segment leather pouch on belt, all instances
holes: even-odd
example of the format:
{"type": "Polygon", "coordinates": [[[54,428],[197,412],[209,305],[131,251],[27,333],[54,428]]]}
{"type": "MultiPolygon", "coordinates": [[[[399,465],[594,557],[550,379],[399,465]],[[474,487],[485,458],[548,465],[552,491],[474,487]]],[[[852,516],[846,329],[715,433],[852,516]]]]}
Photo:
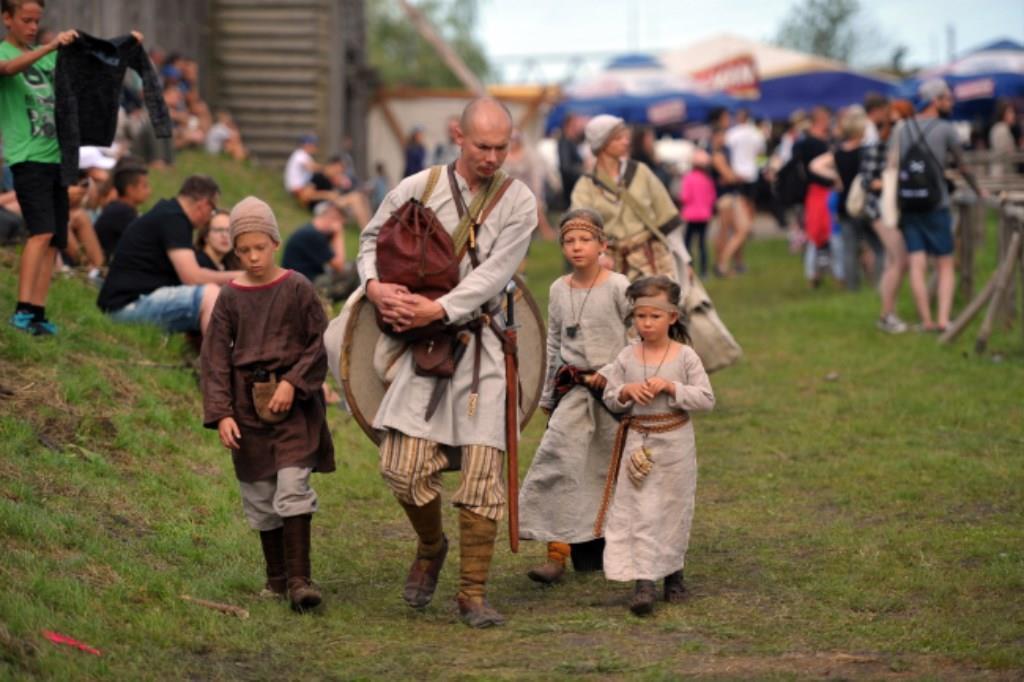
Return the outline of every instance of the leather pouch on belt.
{"type": "Polygon", "coordinates": [[[269,404],[277,388],[278,384],[276,377],[271,376],[268,381],[257,381],[252,384],[252,396],[253,402],[257,415],[263,423],[272,424],[276,424],[281,422],[289,416],[290,410],[274,413],[269,408],[269,404]]]}
{"type": "Polygon", "coordinates": [[[675,264],[671,253],[666,245],[645,231],[636,234],[618,241],[615,245],[621,260],[620,270],[632,278],[662,274],[674,275],[675,271],[675,264]]]}
{"type": "Polygon", "coordinates": [[[425,339],[419,340],[412,345],[412,351],[416,375],[446,378],[451,377],[455,370],[455,359],[454,355],[456,339],[451,333],[440,333],[425,339]]]}

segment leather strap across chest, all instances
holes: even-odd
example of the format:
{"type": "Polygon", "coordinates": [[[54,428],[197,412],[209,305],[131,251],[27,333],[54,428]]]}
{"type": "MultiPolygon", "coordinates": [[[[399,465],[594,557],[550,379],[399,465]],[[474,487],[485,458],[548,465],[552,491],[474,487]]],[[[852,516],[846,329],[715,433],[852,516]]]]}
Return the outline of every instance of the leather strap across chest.
{"type": "Polygon", "coordinates": [[[476,237],[478,229],[487,219],[514,180],[499,170],[475,196],[467,207],[455,173],[455,161],[446,168],[451,191],[460,220],[452,237],[456,253],[459,259],[468,251],[475,268],[478,264],[478,256],[476,252],[476,237]]]}

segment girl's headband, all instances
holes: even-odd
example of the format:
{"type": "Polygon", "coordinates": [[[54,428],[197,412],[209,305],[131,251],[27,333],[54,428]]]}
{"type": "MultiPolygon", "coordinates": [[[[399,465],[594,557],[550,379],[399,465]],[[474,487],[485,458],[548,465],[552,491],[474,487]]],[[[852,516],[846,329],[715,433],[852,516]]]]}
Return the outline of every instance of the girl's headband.
{"type": "Polygon", "coordinates": [[[559,238],[560,242],[564,240],[566,233],[572,230],[583,230],[593,235],[599,239],[604,240],[605,236],[602,229],[592,222],[580,217],[574,217],[561,226],[559,238]]]}
{"type": "Polygon", "coordinates": [[[641,297],[633,300],[633,311],[640,307],[651,307],[665,312],[678,314],[680,312],[679,307],[660,297],[641,297]]]}

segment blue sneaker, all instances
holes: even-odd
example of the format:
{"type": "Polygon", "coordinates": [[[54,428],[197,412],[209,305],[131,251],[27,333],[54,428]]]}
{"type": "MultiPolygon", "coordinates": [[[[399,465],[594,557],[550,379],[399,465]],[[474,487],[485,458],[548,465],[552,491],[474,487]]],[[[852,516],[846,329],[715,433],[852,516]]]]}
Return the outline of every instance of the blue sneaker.
{"type": "Polygon", "coordinates": [[[33,313],[26,311],[16,311],[9,320],[9,323],[17,329],[32,335],[37,335],[39,331],[34,321],[34,317],[33,313]]]}
{"type": "Polygon", "coordinates": [[[33,323],[36,330],[36,335],[47,335],[51,336],[57,334],[58,330],[57,326],[47,319],[44,319],[33,323]]]}

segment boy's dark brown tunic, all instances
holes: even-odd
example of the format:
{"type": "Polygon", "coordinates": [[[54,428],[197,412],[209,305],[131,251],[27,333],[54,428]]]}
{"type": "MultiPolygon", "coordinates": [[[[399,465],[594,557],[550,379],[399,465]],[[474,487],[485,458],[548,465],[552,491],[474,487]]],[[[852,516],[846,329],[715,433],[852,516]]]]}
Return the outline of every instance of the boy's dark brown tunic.
{"type": "Polygon", "coordinates": [[[322,386],[327,372],[327,358],[322,336],[327,324],[326,316],[311,284],[292,270],[269,284],[253,287],[232,283],[221,289],[202,348],[201,380],[204,403],[204,427],[216,429],[221,418],[234,417],[241,433],[240,448],[232,451],[236,475],[241,482],[252,482],[274,476],[279,469],[290,467],[308,467],[322,473],[335,470],[333,446],[326,418],[322,386]],[[295,398],[288,418],[274,426],[259,420],[252,402],[251,389],[255,371],[260,367],[295,386],[295,398]]]}

